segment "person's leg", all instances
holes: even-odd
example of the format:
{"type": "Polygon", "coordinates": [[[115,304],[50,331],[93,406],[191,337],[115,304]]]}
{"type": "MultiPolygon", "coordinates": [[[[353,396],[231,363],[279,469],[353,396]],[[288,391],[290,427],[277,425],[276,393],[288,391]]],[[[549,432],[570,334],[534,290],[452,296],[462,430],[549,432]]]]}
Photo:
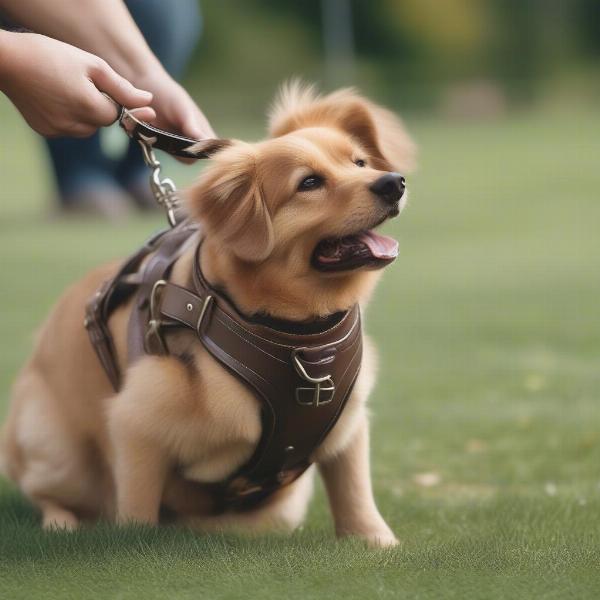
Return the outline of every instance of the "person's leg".
{"type": "MultiPolygon", "coordinates": [[[[110,217],[120,217],[126,210],[129,197],[122,187],[126,188],[140,206],[153,206],[154,202],[149,192],[147,181],[148,172],[143,163],[139,146],[131,142],[124,157],[117,165],[102,153],[99,134],[86,139],[62,138],[46,141],[55,175],[61,207],[65,209],[80,209],[89,210],[110,217]]],[[[197,41],[201,30],[201,20],[197,0],[178,0],[172,3],[161,0],[128,0],[127,6],[150,46],[170,74],[177,77],[182,73],[197,41]]]]}
{"type": "Polygon", "coordinates": [[[200,37],[202,21],[197,0],[178,0],[174,2],[166,2],[162,0],[126,0],[127,7],[152,50],[172,77],[176,79],[181,76],[194,49],[200,37]]]}
{"type": "MultiPolygon", "coordinates": [[[[197,0],[177,0],[177,2],[166,2],[162,0],[127,0],[126,4],[133,17],[149,45],[170,75],[177,79],[181,76],[190,58],[201,33],[201,17],[197,0]]],[[[131,141],[127,153],[119,163],[116,172],[117,179],[133,196],[141,207],[154,207],[155,203],[151,195],[147,181],[149,173],[143,162],[139,145],[131,141]]]]}
{"type": "Polygon", "coordinates": [[[87,139],[66,138],[47,139],[46,142],[56,180],[60,207],[67,211],[88,211],[108,217],[117,219],[123,216],[127,210],[128,199],[112,175],[113,165],[101,150],[99,134],[97,133],[87,139]]]}

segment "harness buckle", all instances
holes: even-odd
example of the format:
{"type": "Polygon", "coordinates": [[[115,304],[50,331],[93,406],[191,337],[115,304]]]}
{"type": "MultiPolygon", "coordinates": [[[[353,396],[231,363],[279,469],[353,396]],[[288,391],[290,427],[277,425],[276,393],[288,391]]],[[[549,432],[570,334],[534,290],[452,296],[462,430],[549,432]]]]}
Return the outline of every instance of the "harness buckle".
{"type": "Polygon", "coordinates": [[[151,354],[158,354],[163,355],[168,354],[168,350],[160,329],[162,324],[160,317],[160,313],[158,309],[158,297],[159,291],[167,285],[166,281],[161,279],[154,283],[150,297],[150,318],[144,340],[146,350],[151,354]],[[154,350],[158,347],[158,351],[154,350]]]}
{"type": "Polygon", "coordinates": [[[196,326],[196,332],[199,338],[202,339],[202,333],[201,328],[208,309],[213,300],[213,295],[207,295],[203,303],[200,314],[197,321],[196,326]]]}
{"type": "Polygon", "coordinates": [[[321,377],[313,377],[308,374],[298,355],[304,349],[300,348],[296,348],[292,353],[292,361],[295,369],[299,376],[307,382],[315,385],[311,387],[301,386],[296,387],[295,394],[296,401],[299,405],[316,407],[330,403],[333,399],[335,392],[335,385],[331,375],[327,374],[321,377]]]}

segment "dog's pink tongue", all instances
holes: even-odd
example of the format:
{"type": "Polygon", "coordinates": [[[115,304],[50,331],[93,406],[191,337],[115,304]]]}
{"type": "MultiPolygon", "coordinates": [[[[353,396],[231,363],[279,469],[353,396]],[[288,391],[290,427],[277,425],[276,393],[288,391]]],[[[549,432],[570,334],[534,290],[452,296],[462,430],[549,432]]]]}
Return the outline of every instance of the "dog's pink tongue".
{"type": "Polygon", "coordinates": [[[399,245],[397,241],[391,237],[379,234],[372,231],[365,231],[358,234],[358,239],[368,247],[371,253],[375,258],[388,259],[397,258],[399,245]]]}

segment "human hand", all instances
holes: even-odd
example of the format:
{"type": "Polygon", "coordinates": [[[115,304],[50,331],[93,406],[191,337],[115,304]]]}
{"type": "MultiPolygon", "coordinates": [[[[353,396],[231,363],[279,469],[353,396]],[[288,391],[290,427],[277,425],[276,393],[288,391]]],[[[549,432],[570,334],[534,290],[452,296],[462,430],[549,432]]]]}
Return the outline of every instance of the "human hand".
{"type": "MultiPolygon", "coordinates": [[[[141,76],[134,79],[136,85],[152,92],[154,98],[150,106],[156,111],[156,118],[149,120],[158,127],[169,131],[179,133],[194,139],[215,138],[215,133],[202,111],[185,90],[158,64],[154,69],[141,76]]],[[[142,118],[137,112],[135,117],[142,118]]]]}
{"type": "Polygon", "coordinates": [[[100,92],[105,92],[118,103],[130,109],[135,109],[136,118],[152,121],[157,115],[148,105],[152,102],[152,93],[137,88],[114,71],[106,62],[94,55],[72,46],[38,34],[0,32],[0,88],[12,101],[30,126],[45,137],[64,136],[85,137],[94,133],[99,127],[109,125],[115,121],[117,116],[114,105],[100,92]]]}

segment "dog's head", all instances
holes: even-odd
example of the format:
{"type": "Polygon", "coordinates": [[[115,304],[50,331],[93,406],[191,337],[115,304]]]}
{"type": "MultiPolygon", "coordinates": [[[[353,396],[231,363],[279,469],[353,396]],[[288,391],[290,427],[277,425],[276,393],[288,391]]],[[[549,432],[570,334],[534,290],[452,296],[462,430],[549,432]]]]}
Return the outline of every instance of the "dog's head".
{"type": "Polygon", "coordinates": [[[392,262],[397,254],[397,241],[373,231],[382,222],[399,214],[406,201],[405,174],[412,164],[413,146],[400,121],[390,112],[361,97],[351,90],[342,90],[324,97],[316,96],[312,89],[293,84],[283,89],[271,115],[269,139],[255,144],[238,143],[218,153],[190,192],[191,211],[204,225],[206,237],[203,249],[203,266],[210,280],[225,287],[243,311],[269,313],[286,318],[307,318],[347,308],[368,294],[374,282],[374,271],[392,262]]]}

